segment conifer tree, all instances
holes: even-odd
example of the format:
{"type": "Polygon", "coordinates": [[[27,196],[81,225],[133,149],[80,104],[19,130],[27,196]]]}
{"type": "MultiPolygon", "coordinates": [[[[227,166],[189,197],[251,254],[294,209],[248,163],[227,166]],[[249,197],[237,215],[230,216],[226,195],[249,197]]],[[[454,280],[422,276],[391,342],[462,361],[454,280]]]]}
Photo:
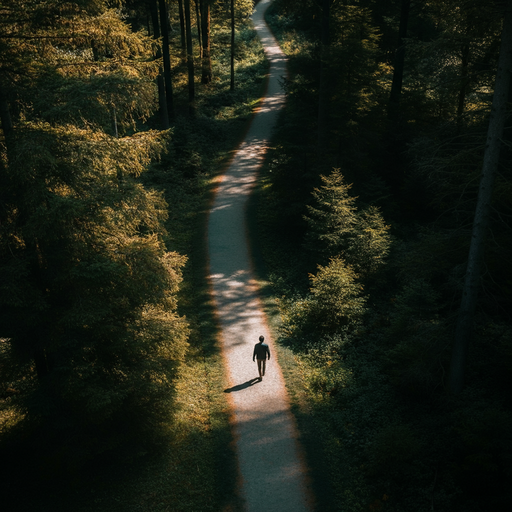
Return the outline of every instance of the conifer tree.
{"type": "MultiPolygon", "coordinates": [[[[31,421],[37,420],[55,434],[96,440],[122,424],[126,435],[157,427],[170,412],[169,401],[173,376],[186,348],[187,324],[177,313],[176,296],[184,257],[167,251],[163,241],[166,206],[160,193],[145,189],[136,179],[165,147],[167,132],[137,132],[138,123],[153,114],[157,107],[154,80],[157,72],[150,39],[129,29],[118,11],[109,9],[107,2],[85,0],[78,3],[33,1],[23,3],[3,1],[4,23],[0,24],[0,74],[3,136],[0,157],[0,310],[1,366],[11,370],[0,378],[18,390],[18,405],[31,421]],[[113,108],[119,125],[119,138],[111,136],[113,108]]],[[[107,449],[98,442],[95,450],[107,449]]],[[[124,438],[117,433],[110,441],[124,438]]]]}
{"type": "Polygon", "coordinates": [[[508,114],[507,109],[507,102],[510,97],[510,86],[512,78],[512,0],[507,0],[504,4],[504,16],[500,54],[495,84],[492,108],[488,128],[486,144],[479,190],[474,219],[466,272],[458,317],[451,363],[449,381],[449,388],[452,393],[459,393],[463,389],[465,368],[473,326],[473,318],[476,308],[484,257],[484,253],[490,220],[492,199],[494,184],[498,169],[505,123],[508,114]]]}
{"type": "Polygon", "coordinates": [[[334,169],[329,176],[322,176],[323,186],[313,191],[315,205],[307,205],[309,214],[306,219],[310,229],[308,235],[308,247],[320,253],[324,259],[342,256],[355,270],[362,277],[367,277],[373,274],[380,268],[389,252],[391,241],[389,230],[378,208],[371,206],[362,210],[356,207],[356,198],[349,194],[351,185],[345,183],[343,175],[339,169],[334,169]]]}

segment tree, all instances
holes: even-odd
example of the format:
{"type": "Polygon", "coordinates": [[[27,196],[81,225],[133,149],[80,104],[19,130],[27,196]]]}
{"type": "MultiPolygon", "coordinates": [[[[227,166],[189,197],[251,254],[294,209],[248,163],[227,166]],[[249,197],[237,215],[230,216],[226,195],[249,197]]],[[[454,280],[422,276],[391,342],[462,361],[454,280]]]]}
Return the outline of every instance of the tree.
{"type": "Polygon", "coordinates": [[[356,216],[357,208],[355,204],[356,198],[349,195],[351,184],[346,184],[341,170],[335,168],[329,176],[322,176],[323,187],[314,189],[312,194],[315,200],[315,206],[307,205],[308,215],[306,219],[310,228],[311,246],[330,257],[340,252],[345,238],[351,233],[356,223],[356,216]]]}
{"type": "Polygon", "coordinates": [[[184,8],[186,31],[187,55],[188,84],[189,113],[193,115],[195,112],[195,77],[194,66],[193,49],[192,40],[191,19],[190,0],[184,0],[184,8]]]}
{"type": "Polygon", "coordinates": [[[411,0],[402,0],[401,7],[401,11],[397,46],[394,63],[393,78],[390,96],[390,114],[396,109],[399,102],[402,89],[404,71],[405,55],[405,39],[407,35],[408,24],[411,0]]]}
{"type": "Polygon", "coordinates": [[[235,88],[235,9],[234,0],[232,0],[230,5],[231,9],[231,43],[230,64],[230,89],[232,92],[235,88]]]}
{"type": "Polygon", "coordinates": [[[202,24],[202,16],[200,12],[201,9],[199,0],[194,0],[195,5],[196,19],[197,31],[199,51],[199,56],[201,60],[203,55],[202,30],[201,26],[202,24]]]}
{"type": "Polygon", "coordinates": [[[202,43],[202,77],[201,82],[204,84],[209,84],[212,80],[212,67],[210,50],[211,44],[211,19],[210,6],[211,0],[200,0],[201,8],[201,21],[202,43]]]}
{"type": "Polygon", "coordinates": [[[168,116],[171,121],[174,117],[174,106],[171,65],[169,41],[169,27],[166,0],[158,0],[159,6],[159,14],[162,37],[162,52],[164,72],[164,76],[168,116]]]}
{"type": "Polygon", "coordinates": [[[319,265],[317,275],[310,275],[311,290],[311,297],[309,303],[309,320],[311,324],[320,328],[324,332],[334,333],[343,326],[357,322],[361,318],[365,311],[366,298],[362,296],[363,287],[357,280],[357,275],[352,268],[341,258],[337,257],[332,259],[326,267],[319,265]]]}
{"type": "Polygon", "coordinates": [[[98,1],[75,3],[33,1],[23,3],[3,2],[6,23],[0,23],[0,89],[2,132],[0,159],[0,311],[1,365],[10,371],[1,377],[18,389],[17,404],[26,413],[27,421],[35,421],[53,435],[84,440],[91,451],[107,449],[124,437],[104,435],[126,424],[125,435],[135,435],[145,429],[155,430],[170,413],[169,402],[173,376],[186,348],[187,324],[176,312],[176,296],[184,257],[166,250],[163,240],[166,206],[161,194],[144,188],[137,178],[166,147],[168,133],[152,131],[136,133],[137,123],[150,117],[156,108],[153,82],[158,70],[153,58],[152,39],[128,29],[119,12],[98,1]],[[116,108],[120,138],[110,136],[112,107],[116,108]]]}
{"type": "Polygon", "coordinates": [[[334,169],[328,177],[322,176],[323,186],[314,190],[313,195],[316,205],[307,205],[309,215],[305,217],[310,229],[308,235],[308,249],[319,252],[323,260],[341,256],[348,264],[352,266],[360,277],[366,278],[376,273],[384,263],[391,247],[390,227],[386,225],[378,208],[371,206],[364,209],[358,209],[356,205],[356,198],[349,195],[351,184],[346,184],[340,169],[334,169]]]}
{"type": "Polygon", "coordinates": [[[180,29],[180,33],[181,49],[182,57],[185,58],[186,56],[186,37],[185,20],[183,4],[183,0],[178,0],[179,11],[180,29]]]}
{"type": "Polygon", "coordinates": [[[505,12],[502,31],[500,54],[497,71],[491,112],[488,128],[486,146],[471,240],[466,273],[457,323],[449,379],[449,388],[452,393],[458,393],[462,390],[464,382],[464,373],[471,334],[474,314],[476,309],[485,246],[490,216],[494,180],[497,173],[504,128],[507,112],[507,101],[509,97],[512,68],[512,1],[508,0],[505,5],[505,12]]]}
{"type": "MultiPolygon", "coordinates": [[[[167,102],[166,87],[164,76],[164,70],[161,66],[157,78],[157,83],[159,103],[160,121],[162,129],[169,129],[169,111],[167,102]]],[[[155,57],[159,62],[162,58],[162,47],[159,40],[161,36],[157,0],[149,0],[149,5],[153,28],[154,39],[157,40],[157,48],[155,57]]]]}
{"type": "Polygon", "coordinates": [[[330,102],[329,91],[330,39],[330,8],[331,0],[322,0],[321,7],[320,64],[319,91],[318,124],[318,143],[319,155],[323,154],[326,148],[329,120],[329,106],[330,102]]]}

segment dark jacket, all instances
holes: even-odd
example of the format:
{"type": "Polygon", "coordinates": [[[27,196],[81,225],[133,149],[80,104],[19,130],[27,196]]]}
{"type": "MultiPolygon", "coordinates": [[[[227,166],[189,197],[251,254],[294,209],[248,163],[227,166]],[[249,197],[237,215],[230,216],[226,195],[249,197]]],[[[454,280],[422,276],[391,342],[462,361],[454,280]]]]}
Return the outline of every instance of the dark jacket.
{"type": "Polygon", "coordinates": [[[267,358],[267,353],[268,355],[268,359],[270,359],[270,353],[268,345],[264,343],[257,343],[254,348],[253,355],[253,362],[255,358],[255,357],[259,360],[266,360],[267,358]]]}

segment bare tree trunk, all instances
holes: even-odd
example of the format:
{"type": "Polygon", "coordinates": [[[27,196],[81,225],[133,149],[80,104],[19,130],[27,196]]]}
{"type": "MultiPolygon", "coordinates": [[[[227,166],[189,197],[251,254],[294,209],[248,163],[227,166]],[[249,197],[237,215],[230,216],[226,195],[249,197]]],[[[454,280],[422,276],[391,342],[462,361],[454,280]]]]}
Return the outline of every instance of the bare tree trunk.
{"type": "MultiPolygon", "coordinates": [[[[157,78],[157,82],[159,103],[159,109],[161,125],[162,129],[169,129],[169,122],[164,80],[163,71],[162,67],[160,67],[159,74],[157,78]]],[[[157,41],[160,37],[157,0],[150,0],[149,3],[153,29],[153,36],[157,41]]],[[[157,60],[162,58],[162,50],[159,43],[156,55],[157,60]]]]}
{"type": "Polygon", "coordinates": [[[330,96],[329,92],[330,44],[330,0],[322,0],[321,9],[321,37],[320,60],[319,94],[318,99],[318,119],[317,117],[318,127],[317,133],[318,141],[318,150],[320,155],[324,154],[327,145],[329,118],[329,112],[330,96]]]}
{"type": "Polygon", "coordinates": [[[3,90],[0,89],[0,120],[4,136],[6,140],[12,135],[13,131],[13,125],[11,115],[10,115],[8,102],[3,90]]]}
{"type": "MultiPolygon", "coordinates": [[[[13,156],[14,147],[13,149],[13,142],[14,128],[9,108],[9,103],[5,92],[1,82],[0,83],[0,119],[1,127],[3,132],[6,151],[7,161],[7,165],[9,165],[10,158],[13,156]]],[[[0,162],[0,169],[1,167],[1,160],[0,162]]],[[[0,221],[1,224],[1,218],[0,221]]]]}
{"type": "Polygon", "coordinates": [[[464,109],[465,109],[466,91],[468,84],[468,68],[470,48],[468,43],[462,48],[462,56],[461,79],[461,85],[459,91],[458,99],[457,118],[457,134],[460,134],[462,130],[463,119],[464,109]]]}
{"type": "Polygon", "coordinates": [[[187,54],[188,81],[189,103],[189,113],[194,116],[195,113],[195,99],[194,68],[193,49],[192,40],[191,23],[190,0],[184,0],[184,6],[186,30],[187,54]]]}
{"type": "Polygon", "coordinates": [[[235,87],[235,74],[234,70],[235,54],[235,27],[234,4],[234,0],[231,0],[231,50],[230,63],[231,71],[230,90],[233,91],[235,87]]]}
{"type": "Polygon", "coordinates": [[[172,77],[170,57],[169,38],[169,31],[167,10],[166,1],[164,0],[159,0],[160,23],[162,35],[163,64],[164,70],[164,77],[165,89],[167,104],[167,112],[169,120],[174,118],[174,105],[173,94],[172,77]]]}
{"type": "Polygon", "coordinates": [[[183,5],[183,0],[178,0],[179,12],[180,27],[181,41],[181,50],[182,58],[184,59],[186,55],[186,36],[185,21],[183,5]]]}
{"type": "Polygon", "coordinates": [[[202,13],[202,4],[204,0],[195,0],[196,16],[196,21],[198,37],[199,52],[199,56],[202,60],[203,54],[202,31],[202,17],[200,13],[200,9],[202,13]]]}
{"type": "Polygon", "coordinates": [[[403,81],[405,57],[405,40],[407,33],[408,24],[411,0],[402,0],[397,49],[395,56],[393,78],[390,96],[390,109],[389,114],[392,118],[396,113],[400,99],[402,89],[403,81]]]}
{"type": "Polygon", "coordinates": [[[512,0],[507,0],[505,16],[503,24],[501,45],[492,106],[488,129],[481,179],[475,214],[467,267],[461,303],[458,316],[449,377],[449,391],[454,394],[460,393],[464,385],[464,374],[473,324],[473,317],[476,309],[486,237],[488,229],[494,180],[497,172],[504,128],[506,117],[506,109],[512,71],[512,0]]]}
{"type": "Polygon", "coordinates": [[[203,46],[202,51],[202,78],[201,80],[203,84],[209,84],[212,80],[212,69],[210,49],[211,43],[211,33],[210,4],[210,0],[201,0],[201,16],[202,38],[202,42],[203,46]]]}
{"type": "Polygon", "coordinates": [[[34,349],[33,356],[37,377],[39,382],[43,382],[50,372],[46,355],[45,349],[40,347],[34,349]]]}

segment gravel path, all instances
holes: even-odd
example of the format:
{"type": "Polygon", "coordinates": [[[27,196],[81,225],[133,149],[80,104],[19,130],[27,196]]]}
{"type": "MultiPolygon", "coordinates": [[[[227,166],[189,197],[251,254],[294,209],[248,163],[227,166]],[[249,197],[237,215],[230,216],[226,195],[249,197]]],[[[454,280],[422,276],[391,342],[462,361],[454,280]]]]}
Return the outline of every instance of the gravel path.
{"type": "Polygon", "coordinates": [[[297,432],[290,410],[283,378],[258,296],[257,286],[252,274],[252,265],[248,248],[245,215],[246,204],[257,177],[257,172],[264,159],[269,139],[279,111],[284,104],[285,97],[280,85],[280,78],[286,74],[286,59],[263,19],[263,15],[271,0],[260,0],[253,16],[253,21],[271,65],[267,93],[241,145],[218,187],[209,218],[208,233],[210,276],[221,332],[222,347],[229,379],[229,387],[226,391],[230,395],[240,477],[240,497],[248,512],[299,512],[312,510],[307,474],[297,439],[297,432]],[[270,347],[272,358],[267,364],[267,374],[259,383],[256,363],[251,362],[253,347],[262,333],[270,347]]]}

